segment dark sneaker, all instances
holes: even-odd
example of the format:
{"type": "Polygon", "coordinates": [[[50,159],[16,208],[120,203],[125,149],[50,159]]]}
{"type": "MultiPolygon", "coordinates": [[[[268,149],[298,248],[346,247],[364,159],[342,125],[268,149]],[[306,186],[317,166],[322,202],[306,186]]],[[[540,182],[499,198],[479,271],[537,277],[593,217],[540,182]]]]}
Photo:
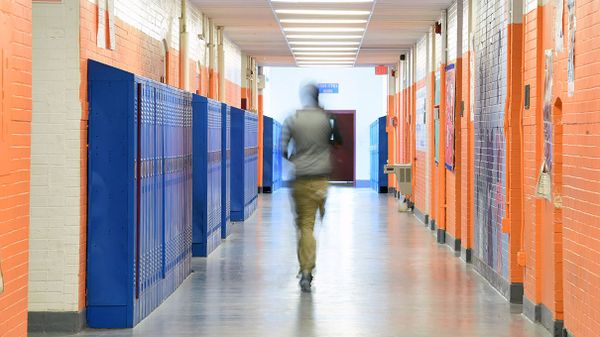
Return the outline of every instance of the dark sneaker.
{"type": "Polygon", "coordinates": [[[299,283],[302,291],[305,292],[310,292],[311,290],[311,283],[313,278],[311,273],[302,273],[302,275],[299,283]]]}

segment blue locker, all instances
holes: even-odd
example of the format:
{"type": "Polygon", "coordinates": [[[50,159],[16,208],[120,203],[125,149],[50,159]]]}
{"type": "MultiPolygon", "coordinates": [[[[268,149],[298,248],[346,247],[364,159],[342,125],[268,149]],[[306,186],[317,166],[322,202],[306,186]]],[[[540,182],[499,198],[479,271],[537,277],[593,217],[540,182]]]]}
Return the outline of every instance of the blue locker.
{"type": "Polygon", "coordinates": [[[282,183],[282,163],[283,157],[281,147],[281,132],[282,128],[280,123],[269,117],[264,116],[263,129],[263,182],[262,191],[265,193],[272,193],[281,187],[282,183]]]}
{"type": "Polygon", "coordinates": [[[222,120],[222,182],[221,186],[222,198],[221,236],[224,240],[231,232],[231,220],[230,216],[231,206],[231,193],[230,189],[231,183],[231,108],[223,102],[221,106],[222,120]]]}
{"type": "Polygon", "coordinates": [[[372,189],[380,193],[388,193],[388,180],[387,176],[384,172],[384,167],[387,162],[388,156],[388,140],[386,128],[386,117],[380,117],[370,125],[370,185],[372,189]]]}
{"type": "MultiPolygon", "coordinates": [[[[191,271],[191,222],[181,216],[191,206],[182,195],[179,203],[167,204],[176,191],[170,182],[173,162],[170,158],[171,148],[182,147],[186,141],[182,126],[175,125],[174,120],[183,118],[182,110],[186,100],[175,101],[174,96],[183,98],[190,95],[164,85],[94,61],[89,61],[88,71],[89,91],[88,205],[87,290],[87,322],[91,328],[131,328],[152,312],[181,284],[191,271]],[[182,243],[172,242],[170,235],[177,237],[182,243]],[[178,138],[171,137],[174,132],[182,133],[178,138]],[[170,254],[178,256],[171,261],[170,254]]],[[[181,151],[178,170],[191,170],[190,152],[181,151]]],[[[181,179],[182,184],[190,184],[191,177],[181,179]]]]}
{"type": "Polygon", "coordinates": [[[193,95],[193,183],[193,256],[207,256],[221,243],[222,229],[222,106],[219,102],[197,95],[193,95]]]}
{"type": "Polygon", "coordinates": [[[249,217],[256,209],[258,193],[258,119],[255,114],[231,106],[231,221],[243,221],[249,217]]]}

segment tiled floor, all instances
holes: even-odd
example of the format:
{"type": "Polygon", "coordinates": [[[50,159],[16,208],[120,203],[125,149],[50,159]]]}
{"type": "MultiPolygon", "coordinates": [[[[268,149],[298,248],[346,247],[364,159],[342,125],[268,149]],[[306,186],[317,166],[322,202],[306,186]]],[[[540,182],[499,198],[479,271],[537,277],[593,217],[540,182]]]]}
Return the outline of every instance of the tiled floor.
{"type": "Polygon", "coordinates": [[[410,214],[396,212],[395,200],[386,195],[379,195],[367,189],[331,188],[325,222],[316,226],[318,245],[318,268],[312,294],[302,294],[299,290],[296,277],[295,232],[288,191],[284,190],[260,197],[258,211],[244,224],[236,227],[231,237],[207,259],[195,259],[194,264],[195,271],[175,294],[133,330],[107,331],[88,330],[79,335],[88,337],[113,336],[317,336],[504,337],[549,337],[543,328],[528,321],[521,315],[511,313],[511,306],[467,265],[457,259],[447,247],[438,245],[430,232],[410,214]]]}

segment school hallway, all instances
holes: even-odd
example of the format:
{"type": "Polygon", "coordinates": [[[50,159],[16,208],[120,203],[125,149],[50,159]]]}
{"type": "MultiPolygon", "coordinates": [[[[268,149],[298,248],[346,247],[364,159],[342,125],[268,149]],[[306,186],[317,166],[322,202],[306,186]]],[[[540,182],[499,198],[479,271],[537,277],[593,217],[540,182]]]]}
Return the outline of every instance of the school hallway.
{"type": "Polygon", "coordinates": [[[550,335],[539,325],[535,325],[522,316],[520,307],[510,304],[468,265],[460,261],[446,245],[439,245],[430,231],[410,213],[398,213],[392,195],[378,194],[371,190],[346,187],[330,188],[326,218],[323,224],[317,223],[315,230],[318,242],[317,270],[311,293],[302,293],[298,285],[295,246],[295,231],[290,205],[289,190],[283,189],[271,194],[261,194],[256,213],[243,224],[236,225],[231,236],[207,258],[194,258],[192,274],[172,296],[146,319],[132,330],[86,330],[78,336],[148,336],[322,336],[503,337],[545,337],[550,335]]]}

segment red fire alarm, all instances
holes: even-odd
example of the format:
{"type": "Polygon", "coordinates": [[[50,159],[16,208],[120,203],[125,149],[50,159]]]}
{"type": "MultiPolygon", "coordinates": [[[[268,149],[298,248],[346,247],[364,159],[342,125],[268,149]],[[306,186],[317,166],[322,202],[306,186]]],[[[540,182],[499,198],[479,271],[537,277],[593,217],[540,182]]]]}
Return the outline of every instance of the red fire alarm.
{"type": "Polygon", "coordinates": [[[383,65],[380,65],[375,67],[375,74],[378,75],[387,75],[388,71],[388,67],[383,65]]]}

